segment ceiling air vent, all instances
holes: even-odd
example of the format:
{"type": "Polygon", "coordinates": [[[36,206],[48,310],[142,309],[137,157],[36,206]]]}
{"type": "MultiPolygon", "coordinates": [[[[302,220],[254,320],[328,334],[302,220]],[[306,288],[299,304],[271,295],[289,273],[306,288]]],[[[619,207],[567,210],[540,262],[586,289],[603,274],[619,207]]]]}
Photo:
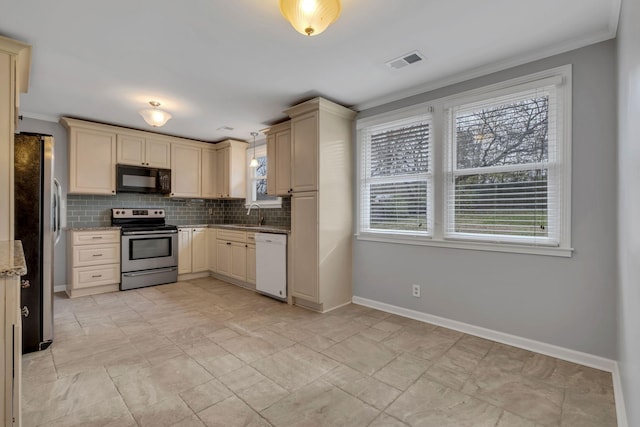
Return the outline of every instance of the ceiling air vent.
{"type": "Polygon", "coordinates": [[[399,69],[404,67],[418,62],[423,60],[424,56],[418,51],[413,52],[409,53],[398,58],[396,58],[386,62],[386,65],[393,69],[399,69]]]}

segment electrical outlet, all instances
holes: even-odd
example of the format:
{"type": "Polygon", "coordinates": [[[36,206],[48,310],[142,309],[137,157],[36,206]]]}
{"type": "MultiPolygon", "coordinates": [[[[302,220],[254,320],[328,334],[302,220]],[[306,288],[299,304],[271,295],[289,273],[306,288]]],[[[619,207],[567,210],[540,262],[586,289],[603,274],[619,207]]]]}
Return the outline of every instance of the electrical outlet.
{"type": "Polygon", "coordinates": [[[421,293],[421,289],[420,285],[416,284],[413,284],[412,287],[412,293],[413,297],[420,298],[421,293]]]}
{"type": "Polygon", "coordinates": [[[208,209],[208,214],[211,215],[213,214],[213,209],[211,208],[208,209]]]}

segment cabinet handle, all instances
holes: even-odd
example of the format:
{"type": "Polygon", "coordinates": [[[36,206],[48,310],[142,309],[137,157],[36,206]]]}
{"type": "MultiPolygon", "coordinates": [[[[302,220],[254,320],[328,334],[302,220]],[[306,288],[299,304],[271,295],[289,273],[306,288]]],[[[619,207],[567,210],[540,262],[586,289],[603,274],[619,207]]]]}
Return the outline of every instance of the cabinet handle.
{"type": "Polygon", "coordinates": [[[231,242],[226,242],[226,245],[231,245],[231,242]]]}
{"type": "Polygon", "coordinates": [[[92,239],[101,239],[104,237],[100,236],[93,236],[92,239]]]}
{"type": "Polygon", "coordinates": [[[102,275],[92,275],[92,278],[98,278],[102,277],[102,275]]]}
{"type": "Polygon", "coordinates": [[[28,317],[30,313],[28,308],[27,306],[23,306],[23,309],[22,307],[21,312],[22,316],[27,317],[28,317]]]}
{"type": "Polygon", "coordinates": [[[24,289],[30,288],[31,285],[29,280],[22,280],[21,283],[21,288],[24,289]]]}
{"type": "Polygon", "coordinates": [[[96,257],[100,257],[104,255],[102,254],[94,254],[91,256],[96,257]]]}

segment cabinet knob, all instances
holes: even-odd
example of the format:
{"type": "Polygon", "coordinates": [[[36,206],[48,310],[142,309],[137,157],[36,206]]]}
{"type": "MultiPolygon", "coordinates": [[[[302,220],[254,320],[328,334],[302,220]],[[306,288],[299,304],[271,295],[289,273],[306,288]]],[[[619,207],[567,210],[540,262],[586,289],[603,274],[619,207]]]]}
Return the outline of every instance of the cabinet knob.
{"type": "Polygon", "coordinates": [[[116,191],[114,190],[111,191],[112,194],[116,194],[116,191]]]}
{"type": "Polygon", "coordinates": [[[288,192],[288,193],[292,193],[293,191],[293,189],[289,189],[288,192]]]}
{"type": "Polygon", "coordinates": [[[176,193],[171,193],[171,196],[174,196],[175,194],[176,193]]]}

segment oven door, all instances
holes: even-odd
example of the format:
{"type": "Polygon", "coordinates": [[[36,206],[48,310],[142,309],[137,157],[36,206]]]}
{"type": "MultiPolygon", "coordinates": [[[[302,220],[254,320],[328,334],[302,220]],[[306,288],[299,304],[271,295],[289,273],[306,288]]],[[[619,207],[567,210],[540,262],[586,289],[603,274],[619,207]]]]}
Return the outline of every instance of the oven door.
{"type": "Polygon", "coordinates": [[[165,231],[156,231],[152,232],[146,231],[123,231],[122,235],[121,256],[121,272],[128,272],[155,269],[157,268],[174,267],[178,265],[178,237],[177,230],[167,230],[165,231]]]}

